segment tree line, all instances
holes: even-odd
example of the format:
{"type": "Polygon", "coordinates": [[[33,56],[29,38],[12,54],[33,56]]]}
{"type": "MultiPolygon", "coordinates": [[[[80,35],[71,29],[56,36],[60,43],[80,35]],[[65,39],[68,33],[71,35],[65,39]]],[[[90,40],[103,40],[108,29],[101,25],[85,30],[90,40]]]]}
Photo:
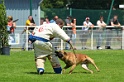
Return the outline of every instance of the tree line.
{"type": "MultiPolygon", "coordinates": [[[[41,5],[42,10],[44,8],[67,8],[82,9],[110,9],[111,4],[112,0],[43,0],[43,3],[41,5]]],[[[120,4],[124,4],[124,0],[115,0],[114,2],[113,9],[119,9],[119,6],[120,4]]]]}

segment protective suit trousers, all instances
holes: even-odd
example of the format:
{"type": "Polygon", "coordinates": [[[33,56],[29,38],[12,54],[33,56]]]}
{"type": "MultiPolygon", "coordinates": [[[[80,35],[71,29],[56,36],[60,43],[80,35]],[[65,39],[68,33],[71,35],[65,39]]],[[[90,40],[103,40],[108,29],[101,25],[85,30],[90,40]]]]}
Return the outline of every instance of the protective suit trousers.
{"type": "Polygon", "coordinates": [[[44,69],[44,64],[46,60],[46,58],[48,58],[53,68],[55,73],[61,73],[61,68],[57,55],[56,57],[54,52],[55,52],[54,48],[50,42],[36,41],[34,42],[34,46],[35,60],[37,69],[40,68],[44,69]]]}

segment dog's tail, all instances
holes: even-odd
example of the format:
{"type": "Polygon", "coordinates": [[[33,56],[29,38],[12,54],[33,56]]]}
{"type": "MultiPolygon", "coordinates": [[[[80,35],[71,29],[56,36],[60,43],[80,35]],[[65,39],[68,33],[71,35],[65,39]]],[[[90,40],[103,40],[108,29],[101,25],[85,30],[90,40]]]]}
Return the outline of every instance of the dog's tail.
{"type": "Polygon", "coordinates": [[[98,72],[99,70],[99,69],[96,65],[93,59],[87,56],[86,59],[95,67],[98,72]]]}

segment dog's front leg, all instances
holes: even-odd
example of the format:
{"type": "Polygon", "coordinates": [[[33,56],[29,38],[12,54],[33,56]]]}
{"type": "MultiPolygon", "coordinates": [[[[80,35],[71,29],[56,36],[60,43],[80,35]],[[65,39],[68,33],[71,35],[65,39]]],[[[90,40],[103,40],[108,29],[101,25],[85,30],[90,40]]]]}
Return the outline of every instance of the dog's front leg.
{"type": "Polygon", "coordinates": [[[62,74],[64,74],[66,69],[70,67],[71,66],[67,65],[62,69],[62,74]]]}
{"type": "Polygon", "coordinates": [[[63,67],[61,74],[64,74],[65,73],[65,69],[63,67]]]}
{"type": "Polygon", "coordinates": [[[72,64],[71,71],[70,69],[69,73],[70,75],[76,66],[76,64],[74,64],[73,66],[72,64]]]}

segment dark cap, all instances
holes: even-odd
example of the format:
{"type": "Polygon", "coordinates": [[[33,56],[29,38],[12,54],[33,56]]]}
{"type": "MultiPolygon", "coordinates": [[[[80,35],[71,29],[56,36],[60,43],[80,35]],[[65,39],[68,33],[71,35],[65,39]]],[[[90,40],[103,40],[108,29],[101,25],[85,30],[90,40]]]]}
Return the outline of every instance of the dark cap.
{"type": "Polygon", "coordinates": [[[89,16],[88,18],[87,16],[85,20],[90,20],[89,16]]]}
{"type": "Polygon", "coordinates": [[[67,16],[67,18],[72,18],[72,16],[67,16]]]}

